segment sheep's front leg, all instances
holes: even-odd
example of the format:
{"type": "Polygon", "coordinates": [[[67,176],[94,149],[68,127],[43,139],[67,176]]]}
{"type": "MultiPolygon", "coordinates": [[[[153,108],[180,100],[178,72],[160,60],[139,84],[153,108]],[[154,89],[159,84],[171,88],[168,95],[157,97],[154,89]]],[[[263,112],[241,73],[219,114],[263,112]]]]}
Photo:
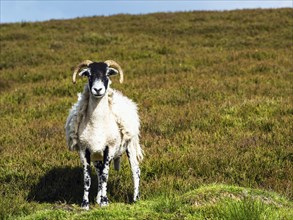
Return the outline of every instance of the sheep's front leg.
{"type": "Polygon", "coordinates": [[[109,173],[110,165],[110,163],[113,158],[113,151],[112,153],[110,149],[109,151],[109,147],[106,147],[106,148],[104,151],[103,165],[102,172],[100,176],[101,184],[101,191],[100,202],[100,206],[107,206],[109,202],[108,200],[107,193],[107,185],[109,173]]]}
{"type": "Polygon", "coordinates": [[[126,152],[127,152],[127,154],[131,168],[132,172],[134,187],[133,203],[139,200],[139,188],[140,176],[140,172],[139,163],[136,156],[136,152],[135,149],[132,148],[128,148],[126,152]]]}
{"type": "Polygon", "coordinates": [[[103,166],[103,162],[101,161],[95,161],[94,165],[95,167],[96,172],[98,179],[98,191],[96,199],[96,202],[99,204],[101,204],[101,200],[102,186],[101,180],[102,178],[103,166]]]}
{"type": "Polygon", "coordinates": [[[83,209],[88,210],[89,208],[89,191],[91,183],[90,170],[90,152],[87,150],[80,150],[80,158],[83,165],[84,184],[84,193],[83,198],[82,205],[81,205],[83,209]]]}

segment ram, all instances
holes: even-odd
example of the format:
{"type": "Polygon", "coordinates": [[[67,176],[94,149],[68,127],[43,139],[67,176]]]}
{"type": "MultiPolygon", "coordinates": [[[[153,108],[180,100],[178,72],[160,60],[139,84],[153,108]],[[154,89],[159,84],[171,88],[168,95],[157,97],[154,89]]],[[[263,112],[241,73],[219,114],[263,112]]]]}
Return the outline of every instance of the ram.
{"type": "Polygon", "coordinates": [[[66,122],[65,128],[67,144],[70,150],[78,150],[83,167],[84,181],[84,191],[82,207],[87,210],[89,209],[89,191],[91,183],[90,170],[91,161],[93,162],[98,178],[98,184],[97,203],[101,206],[108,206],[107,185],[110,163],[113,159],[115,169],[119,169],[120,165],[120,157],[126,151],[131,167],[134,185],[134,189],[133,202],[139,200],[139,192],[140,172],[139,163],[143,158],[143,151],[140,146],[139,139],[139,134],[140,122],[136,104],[131,100],[123,95],[118,91],[110,88],[111,81],[109,77],[113,75],[120,74],[120,83],[123,83],[123,72],[119,64],[112,60],[108,60],[104,62],[93,62],[89,60],[85,60],[76,67],[73,74],[73,83],[75,83],[77,72],[81,76],[87,76],[88,82],[85,86],[83,92],[79,95],[77,103],[73,105],[66,122]]]}

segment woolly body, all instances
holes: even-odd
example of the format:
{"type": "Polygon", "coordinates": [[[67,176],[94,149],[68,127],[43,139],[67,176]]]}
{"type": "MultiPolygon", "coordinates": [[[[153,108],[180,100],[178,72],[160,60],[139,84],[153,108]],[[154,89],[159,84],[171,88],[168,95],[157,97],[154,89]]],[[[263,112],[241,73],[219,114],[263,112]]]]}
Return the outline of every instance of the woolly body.
{"type": "MultiPolygon", "coordinates": [[[[88,86],[86,85],[83,92],[78,94],[78,100],[71,109],[65,126],[66,132],[66,139],[69,150],[89,149],[92,154],[93,158],[102,159],[107,142],[115,146],[119,146],[116,150],[115,158],[120,156],[125,152],[127,143],[132,139],[138,143],[139,129],[140,124],[136,104],[128,98],[122,95],[119,91],[109,88],[104,98],[95,103],[97,100],[91,101],[88,86]],[[102,107],[96,108],[98,104],[104,106],[102,107]]],[[[136,149],[138,161],[143,159],[143,153],[139,145],[136,149]]]]}

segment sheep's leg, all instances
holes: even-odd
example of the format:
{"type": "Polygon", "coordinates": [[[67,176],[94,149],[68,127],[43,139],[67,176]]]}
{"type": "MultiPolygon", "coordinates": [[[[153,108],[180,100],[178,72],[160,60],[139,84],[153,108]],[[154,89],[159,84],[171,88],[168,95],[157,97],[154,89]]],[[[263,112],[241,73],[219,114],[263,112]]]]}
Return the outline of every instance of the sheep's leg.
{"type": "Polygon", "coordinates": [[[139,188],[140,176],[140,172],[139,163],[136,156],[136,152],[135,149],[134,149],[130,147],[130,148],[127,149],[127,154],[131,168],[132,172],[134,187],[134,188],[133,202],[137,202],[135,201],[139,200],[139,188]]]}
{"type": "Polygon", "coordinates": [[[98,191],[96,199],[96,202],[99,204],[101,204],[101,200],[102,186],[101,179],[102,179],[103,163],[102,161],[95,161],[95,164],[94,164],[96,171],[98,179],[98,191]]]}
{"type": "Polygon", "coordinates": [[[91,183],[90,170],[90,152],[87,150],[80,150],[80,158],[83,165],[84,184],[84,193],[83,198],[82,205],[81,205],[83,209],[88,210],[89,208],[89,191],[91,183]]]}
{"type": "MultiPolygon", "coordinates": [[[[108,205],[107,188],[107,183],[109,174],[110,164],[110,163],[113,158],[114,154],[109,149],[109,147],[105,147],[107,148],[104,150],[104,159],[103,163],[102,174],[100,178],[101,180],[101,197],[100,206],[106,206],[108,205]]],[[[110,149],[112,149],[111,147],[110,149]]]]}

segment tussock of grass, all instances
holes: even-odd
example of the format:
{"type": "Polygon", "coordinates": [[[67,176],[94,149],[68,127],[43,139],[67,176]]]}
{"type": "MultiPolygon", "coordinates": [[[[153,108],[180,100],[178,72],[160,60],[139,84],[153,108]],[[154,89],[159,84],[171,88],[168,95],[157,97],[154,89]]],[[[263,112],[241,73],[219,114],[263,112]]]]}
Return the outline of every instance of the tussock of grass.
{"type": "Polygon", "coordinates": [[[244,198],[243,200],[239,201],[228,202],[224,202],[218,207],[214,209],[214,214],[212,218],[219,219],[227,219],[244,220],[249,219],[253,220],[268,219],[280,219],[276,213],[276,210],[267,206],[262,202],[255,200],[244,198]]]}
{"type": "MultiPolygon", "coordinates": [[[[240,188],[234,192],[230,188],[222,193],[217,190],[201,190],[200,186],[212,183],[233,185],[260,190],[260,197],[252,190],[255,199],[274,209],[282,210],[277,198],[267,197],[262,190],[273,191],[292,200],[293,153],[292,148],[293,113],[292,96],[293,73],[292,62],[292,9],[277,9],[273,10],[242,10],[222,12],[161,13],[148,15],[119,15],[107,17],[95,17],[32,23],[0,24],[0,156],[0,218],[24,216],[35,213],[35,218],[44,219],[47,214],[59,218],[87,218],[92,214],[114,216],[121,212],[122,218],[136,218],[139,209],[147,219],[150,212],[154,218],[178,219],[189,218],[214,215],[216,208],[221,201],[213,195],[225,198],[235,197],[241,201],[245,198],[240,188]],[[76,100],[76,94],[82,90],[85,79],[80,79],[75,86],[70,82],[74,66],[84,59],[99,61],[112,59],[121,64],[125,74],[125,84],[119,84],[115,77],[112,86],[138,102],[141,120],[141,140],[146,156],[141,166],[142,174],[142,202],[134,206],[126,205],[132,198],[132,180],[127,158],[123,157],[121,172],[110,171],[109,194],[112,205],[105,210],[95,209],[86,214],[75,208],[81,203],[82,191],[82,172],[78,155],[67,150],[64,135],[64,124],[70,107],[76,100]],[[69,207],[73,206],[73,211],[61,208],[53,209],[61,203],[69,207]]],[[[249,200],[242,203],[232,203],[231,208],[237,209],[251,203],[253,208],[259,205],[249,200]]],[[[96,178],[93,174],[93,187],[90,193],[92,204],[96,193],[96,178]]]]}

